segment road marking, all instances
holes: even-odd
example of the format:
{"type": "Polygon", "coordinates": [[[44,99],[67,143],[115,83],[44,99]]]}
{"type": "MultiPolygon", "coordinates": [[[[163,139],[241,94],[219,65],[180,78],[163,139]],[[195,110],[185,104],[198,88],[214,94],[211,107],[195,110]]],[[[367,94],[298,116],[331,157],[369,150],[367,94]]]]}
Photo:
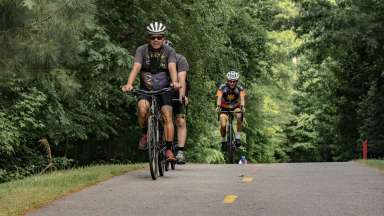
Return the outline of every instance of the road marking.
{"type": "Polygon", "coordinates": [[[235,202],[238,197],[239,196],[233,195],[226,195],[224,198],[223,203],[226,204],[231,204],[235,202]]]}
{"type": "Polygon", "coordinates": [[[244,176],[246,177],[243,177],[242,182],[247,183],[254,181],[253,180],[253,178],[248,176],[244,176]]]}

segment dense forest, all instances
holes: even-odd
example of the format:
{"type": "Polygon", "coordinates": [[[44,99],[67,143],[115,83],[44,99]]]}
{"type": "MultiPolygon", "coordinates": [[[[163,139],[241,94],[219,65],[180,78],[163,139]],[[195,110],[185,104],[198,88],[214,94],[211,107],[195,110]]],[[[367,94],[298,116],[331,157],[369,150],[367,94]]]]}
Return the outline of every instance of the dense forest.
{"type": "Polygon", "coordinates": [[[246,127],[242,136],[243,143],[240,152],[252,163],[322,161],[344,161],[361,157],[361,142],[368,140],[370,158],[384,158],[384,1],[374,0],[190,0],[164,0],[160,1],[140,0],[0,0],[0,183],[40,172],[50,163],[58,169],[97,163],[126,163],[144,161],[143,153],[136,150],[140,130],[138,126],[135,98],[122,92],[120,86],[126,83],[136,48],[148,41],[144,26],[153,21],[160,21],[167,25],[167,36],[175,45],[176,51],[186,56],[190,66],[189,77],[191,87],[187,121],[188,125],[187,158],[188,162],[224,163],[224,157],[220,150],[219,125],[215,111],[215,93],[218,85],[224,82],[226,72],[233,69],[240,72],[240,80],[247,90],[246,107],[246,127]]]}

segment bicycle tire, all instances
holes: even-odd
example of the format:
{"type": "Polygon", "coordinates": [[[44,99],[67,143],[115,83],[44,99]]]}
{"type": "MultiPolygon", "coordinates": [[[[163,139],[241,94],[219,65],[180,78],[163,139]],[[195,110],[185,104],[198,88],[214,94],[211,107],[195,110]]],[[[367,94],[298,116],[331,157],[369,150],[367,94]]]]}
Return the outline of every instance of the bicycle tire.
{"type": "Polygon", "coordinates": [[[164,144],[162,140],[160,138],[159,146],[158,144],[159,152],[158,162],[159,170],[159,174],[160,176],[164,176],[164,172],[167,171],[166,168],[166,158],[164,144]]]}
{"type": "Polygon", "coordinates": [[[156,145],[157,145],[157,137],[158,139],[157,132],[157,122],[154,116],[149,116],[148,121],[148,156],[150,171],[151,176],[153,180],[157,180],[158,170],[158,153],[156,145]]]}
{"type": "Polygon", "coordinates": [[[234,132],[233,128],[232,121],[229,121],[228,124],[227,141],[227,147],[228,159],[228,163],[233,164],[234,164],[234,150],[233,146],[234,142],[234,132]]]}
{"type": "MultiPolygon", "coordinates": [[[[176,156],[176,152],[177,154],[176,149],[176,144],[175,141],[172,145],[172,151],[175,156],[176,156]]],[[[172,161],[170,162],[171,164],[171,169],[174,170],[175,170],[176,162],[177,161],[172,161]]]]}
{"type": "Polygon", "coordinates": [[[169,162],[167,161],[165,161],[165,171],[168,171],[169,169],[169,162]]]}
{"type": "Polygon", "coordinates": [[[165,165],[164,160],[165,156],[163,151],[160,151],[159,154],[158,160],[159,174],[160,176],[164,176],[165,169],[165,165]]]}

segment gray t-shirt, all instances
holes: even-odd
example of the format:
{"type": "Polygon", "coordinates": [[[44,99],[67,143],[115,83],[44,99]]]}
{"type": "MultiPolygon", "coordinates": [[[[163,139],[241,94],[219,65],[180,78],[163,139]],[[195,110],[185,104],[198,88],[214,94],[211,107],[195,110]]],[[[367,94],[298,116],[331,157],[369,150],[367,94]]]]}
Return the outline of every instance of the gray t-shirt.
{"type": "MultiPolygon", "coordinates": [[[[150,59],[147,57],[150,57],[148,51],[148,44],[144,44],[144,45],[139,46],[136,50],[134,62],[137,63],[144,64],[148,64],[150,63],[150,59]]],[[[163,55],[168,64],[171,63],[176,63],[176,54],[175,50],[171,47],[166,45],[163,45],[162,52],[163,55]]],[[[160,54],[160,52],[154,54],[160,54]]],[[[168,65],[165,66],[168,67],[168,65]]]]}
{"type": "Polygon", "coordinates": [[[159,51],[155,50],[150,50],[149,45],[145,44],[137,48],[135,56],[135,63],[138,63],[142,65],[140,74],[141,82],[141,88],[149,90],[157,90],[162,88],[169,87],[170,81],[168,66],[169,63],[176,63],[176,53],[174,49],[166,45],[163,46],[159,51]]]}
{"type": "Polygon", "coordinates": [[[189,65],[186,59],[183,55],[176,53],[176,62],[177,72],[185,71],[188,72],[189,70],[189,65]]]}

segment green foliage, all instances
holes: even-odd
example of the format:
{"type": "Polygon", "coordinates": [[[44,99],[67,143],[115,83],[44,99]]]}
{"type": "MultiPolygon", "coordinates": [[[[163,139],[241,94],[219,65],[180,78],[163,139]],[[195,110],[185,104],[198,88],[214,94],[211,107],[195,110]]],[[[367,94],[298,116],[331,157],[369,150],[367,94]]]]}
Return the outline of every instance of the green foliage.
{"type": "Polygon", "coordinates": [[[14,152],[14,148],[18,147],[20,144],[20,133],[17,129],[17,127],[13,125],[12,121],[6,118],[6,114],[2,112],[0,112],[0,154],[3,155],[9,155],[14,152]]]}
{"type": "Polygon", "coordinates": [[[0,183],[9,181],[15,179],[20,179],[30,175],[39,173],[47,164],[47,161],[38,150],[29,147],[27,146],[21,145],[15,148],[11,155],[3,155],[0,159],[0,183]]]}
{"type": "Polygon", "coordinates": [[[383,49],[381,45],[384,41],[382,32],[383,28],[382,22],[384,7],[384,2],[370,0],[358,1],[354,0],[330,1],[321,0],[313,1],[297,1],[301,9],[297,22],[296,30],[306,41],[302,49],[309,60],[315,65],[324,65],[330,60],[337,66],[330,69],[325,76],[317,78],[319,84],[324,80],[330,81],[331,85],[324,83],[315,89],[321,90],[325,86],[327,91],[321,104],[311,104],[310,108],[314,110],[320,110],[319,120],[329,122],[318,129],[320,133],[319,141],[323,142],[322,146],[330,153],[325,159],[329,159],[330,154],[334,160],[343,160],[350,159],[357,155],[356,149],[360,149],[360,144],[364,139],[372,140],[371,157],[382,157],[383,137],[382,124],[376,122],[382,122],[383,105],[378,106],[381,102],[382,94],[378,89],[382,89],[383,83],[383,49]],[[335,138],[324,143],[324,135],[332,136],[335,138]]]}

